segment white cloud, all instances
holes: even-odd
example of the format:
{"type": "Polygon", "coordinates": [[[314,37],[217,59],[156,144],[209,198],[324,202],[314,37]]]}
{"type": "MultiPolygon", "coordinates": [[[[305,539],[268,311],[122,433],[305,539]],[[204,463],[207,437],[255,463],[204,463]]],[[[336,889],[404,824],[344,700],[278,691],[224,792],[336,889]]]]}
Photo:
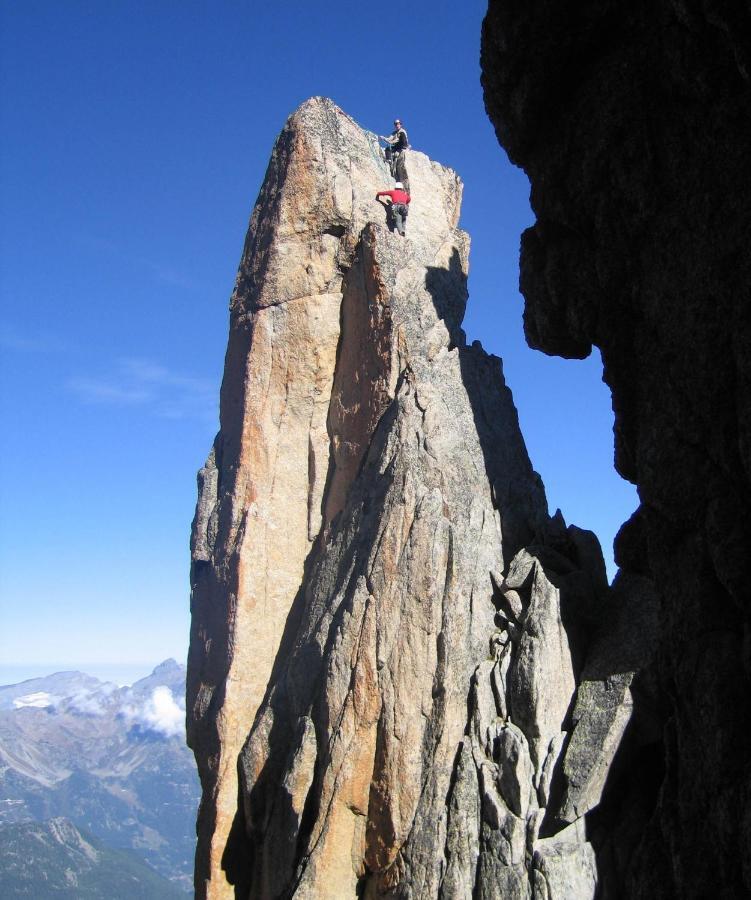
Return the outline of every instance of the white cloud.
{"type": "Polygon", "coordinates": [[[152,399],[152,394],[145,390],[137,388],[131,388],[111,382],[90,378],[76,377],[68,380],[66,384],[69,389],[83,400],[92,403],[101,403],[115,405],[136,405],[145,403],[152,399]]]}
{"type": "Polygon", "coordinates": [[[49,333],[36,333],[30,336],[20,332],[12,326],[7,324],[0,324],[0,348],[5,350],[23,353],[35,353],[44,354],[65,352],[71,349],[68,343],[49,333]]]}
{"type": "Polygon", "coordinates": [[[133,269],[149,274],[156,282],[189,291],[196,291],[200,289],[200,285],[188,275],[174,266],[146,257],[123,250],[121,243],[90,235],[79,235],[76,239],[83,246],[108,255],[133,269]]]}
{"type": "Polygon", "coordinates": [[[60,710],[86,716],[120,718],[128,728],[135,726],[162,734],[166,737],[185,737],[185,709],[183,696],[176,699],[169,687],[165,685],[156,686],[147,697],[133,693],[132,689],[122,689],[113,683],[102,683],[93,689],[83,688],[69,696],[63,697],[47,692],[34,692],[13,699],[14,709],[29,708],[44,708],[60,710]]]}
{"type": "Polygon", "coordinates": [[[143,265],[150,269],[153,275],[158,281],[168,285],[186,290],[193,291],[197,290],[198,286],[194,280],[170,266],[166,266],[146,260],[139,260],[143,265]]]}
{"type": "Polygon", "coordinates": [[[76,377],[68,379],[65,386],[84,402],[114,406],[141,406],[158,417],[172,419],[195,418],[216,423],[217,385],[212,381],[179,373],[151,360],[140,358],[125,358],[118,361],[113,372],[101,377],[76,377]]]}
{"type": "Polygon", "coordinates": [[[108,705],[112,696],[118,689],[115,684],[103,683],[93,690],[83,689],[68,698],[67,702],[69,706],[79,713],[92,716],[103,716],[112,713],[112,707],[108,705]]]}
{"type": "Polygon", "coordinates": [[[153,730],[160,732],[167,736],[180,736],[184,734],[185,722],[185,711],[175,701],[171,691],[168,687],[163,685],[155,688],[149,699],[144,705],[140,712],[140,722],[153,730]]]}

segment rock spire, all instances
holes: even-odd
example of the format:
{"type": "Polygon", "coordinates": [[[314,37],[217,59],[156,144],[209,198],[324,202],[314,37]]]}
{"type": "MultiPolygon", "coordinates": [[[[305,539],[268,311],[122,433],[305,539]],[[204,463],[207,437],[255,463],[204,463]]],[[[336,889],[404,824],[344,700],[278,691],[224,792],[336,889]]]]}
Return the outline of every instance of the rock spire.
{"type": "Polygon", "coordinates": [[[634,575],[610,591],[596,537],[548,514],[543,486],[529,461],[499,360],[466,343],[461,324],[467,297],[468,236],[458,228],[462,184],[456,174],[410,149],[406,157],[412,195],[406,239],[388,230],[374,192],[392,186],[376,140],[326,98],[312,98],[291,116],[277,140],[251,222],[232,300],[219,433],[202,472],[192,539],[192,621],[188,692],[189,741],[196,754],[204,791],[197,828],[196,890],[199,897],[306,898],[593,898],[599,876],[582,817],[596,806],[632,708],[631,685],[649,661],[648,648],[614,660],[611,646],[623,597],[639,597],[642,622],[652,614],[650,583],[634,575]]]}

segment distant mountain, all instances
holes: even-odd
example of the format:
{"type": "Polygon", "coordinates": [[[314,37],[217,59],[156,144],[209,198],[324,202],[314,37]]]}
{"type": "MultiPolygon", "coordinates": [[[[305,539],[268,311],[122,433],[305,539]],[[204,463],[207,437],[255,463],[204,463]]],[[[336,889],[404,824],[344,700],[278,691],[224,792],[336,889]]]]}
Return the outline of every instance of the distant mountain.
{"type": "Polygon", "coordinates": [[[79,900],[134,900],[176,900],[185,896],[181,890],[151,869],[133,851],[109,849],[93,836],[81,832],[68,819],[56,818],[44,823],[30,822],[0,827],[0,895],[3,899],[22,897],[37,900],[57,900],[65,896],[79,900]]]}
{"type": "Polygon", "coordinates": [[[35,678],[15,684],[0,686],[0,710],[14,709],[24,705],[41,705],[30,700],[34,697],[48,698],[44,705],[63,698],[72,696],[77,693],[95,690],[104,683],[93,677],[77,671],[65,671],[39,678],[35,678]]]}
{"type": "Polygon", "coordinates": [[[122,688],[79,672],[63,672],[0,688],[0,826],[67,818],[78,828],[91,833],[108,848],[133,850],[142,860],[183,891],[191,890],[195,835],[194,824],[200,790],[192,754],[184,744],[184,667],[169,659],[131,687],[122,688]]]}

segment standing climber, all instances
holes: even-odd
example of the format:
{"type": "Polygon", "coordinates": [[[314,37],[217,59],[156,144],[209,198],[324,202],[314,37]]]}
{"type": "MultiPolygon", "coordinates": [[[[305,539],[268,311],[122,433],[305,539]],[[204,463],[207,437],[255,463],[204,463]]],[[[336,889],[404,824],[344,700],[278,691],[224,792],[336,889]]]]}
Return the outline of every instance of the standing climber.
{"type": "Polygon", "coordinates": [[[381,140],[385,141],[387,145],[385,149],[385,157],[390,167],[392,177],[408,184],[408,180],[404,156],[404,151],[409,148],[409,144],[407,132],[402,125],[400,119],[394,120],[394,132],[389,136],[380,136],[381,140]]]}
{"type": "Polygon", "coordinates": [[[408,205],[411,200],[410,194],[404,189],[404,185],[397,180],[394,190],[388,191],[381,191],[376,194],[377,201],[382,197],[388,197],[391,202],[386,204],[390,209],[396,229],[401,236],[405,236],[405,227],[408,210],[408,205]]]}

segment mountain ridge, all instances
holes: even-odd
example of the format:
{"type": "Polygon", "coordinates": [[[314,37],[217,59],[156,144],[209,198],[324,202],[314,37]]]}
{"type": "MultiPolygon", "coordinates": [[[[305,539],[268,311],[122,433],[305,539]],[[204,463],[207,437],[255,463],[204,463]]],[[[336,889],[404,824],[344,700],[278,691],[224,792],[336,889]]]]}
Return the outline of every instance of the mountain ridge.
{"type": "Polygon", "coordinates": [[[4,898],[33,897],[37,900],[64,897],[80,900],[130,900],[135,896],[147,900],[176,900],[185,896],[175,885],[159,875],[132,852],[107,848],[93,836],[80,830],[68,819],[57,817],[42,823],[31,822],[13,825],[0,825],[0,892],[4,898]]]}
{"type": "Polygon", "coordinates": [[[189,750],[184,743],[184,690],[185,668],[169,659],[127,688],[78,672],[59,672],[0,688],[0,825],[10,825],[65,816],[115,849],[134,849],[139,857],[184,890],[189,885],[194,841],[191,824],[197,802],[197,778],[189,750]]]}

